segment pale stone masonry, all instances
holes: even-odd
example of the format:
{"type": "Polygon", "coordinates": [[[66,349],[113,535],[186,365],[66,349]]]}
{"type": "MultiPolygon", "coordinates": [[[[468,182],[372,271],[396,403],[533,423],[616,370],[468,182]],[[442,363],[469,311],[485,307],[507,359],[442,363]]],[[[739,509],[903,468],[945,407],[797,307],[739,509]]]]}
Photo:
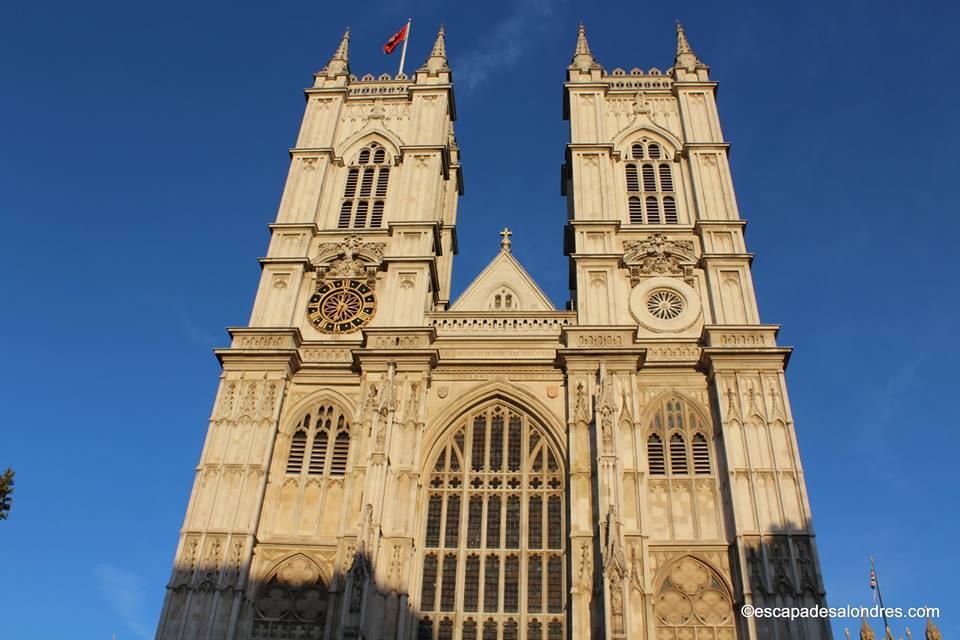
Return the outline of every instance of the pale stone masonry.
{"type": "Polygon", "coordinates": [[[223,370],[156,637],[161,640],[369,638],[496,639],[624,638],[649,640],[830,639],[826,621],[775,623],[740,617],[740,606],[826,604],[810,512],[784,377],[790,349],[776,344],[777,326],[760,323],[743,234],[715,100],[716,86],[679,27],[673,68],[606,72],[592,55],[582,25],[564,88],[564,115],[571,125],[561,183],[568,203],[564,253],[570,258],[570,310],[558,310],[511,253],[512,237],[505,228],[495,258],[455,302],[450,300],[458,199],[463,192],[452,76],[442,28],[428,60],[410,76],[354,77],[349,70],[349,33],[306,93],[307,103],[248,326],[231,328],[232,345],[216,352],[223,370]]]}

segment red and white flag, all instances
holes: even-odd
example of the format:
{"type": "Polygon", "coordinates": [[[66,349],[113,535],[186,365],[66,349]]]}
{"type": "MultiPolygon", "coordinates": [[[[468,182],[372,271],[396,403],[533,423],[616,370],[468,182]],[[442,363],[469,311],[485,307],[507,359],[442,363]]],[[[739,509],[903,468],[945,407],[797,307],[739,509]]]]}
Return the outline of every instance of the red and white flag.
{"type": "Polygon", "coordinates": [[[409,24],[406,24],[383,45],[383,50],[385,54],[390,54],[398,47],[400,43],[405,41],[407,37],[409,24]]]}
{"type": "Polygon", "coordinates": [[[874,590],[877,588],[877,579],[875,571],[872,567],[871,569],[870,574],[870,582],[869,587],[874,590]]]}

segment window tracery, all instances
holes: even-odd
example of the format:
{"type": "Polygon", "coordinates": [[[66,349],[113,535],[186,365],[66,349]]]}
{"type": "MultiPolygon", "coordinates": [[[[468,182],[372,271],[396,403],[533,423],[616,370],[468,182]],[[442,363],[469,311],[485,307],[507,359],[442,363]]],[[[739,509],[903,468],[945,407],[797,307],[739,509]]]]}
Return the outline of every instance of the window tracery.
{"type": "Polygon", "coordinates": [[[564,478],[558,454],[548,442],[540,426],[527,415],[499,401],[467,414],[438,456],[427,481],[425,544],[419,607],[423,614],[417,637],[436,640],[457,629],[461,638],[515,638],[560,639],[564,632],[564,478]]]}
{"type": "Polygon", "coordinates": [[[712,474],[711,451],[708,435],[709,431],[695,410],[686,402],[674,396],[664,401],[653,418],[647,441],[647,452],[648,470],[651,476],[671,476],[708,475],[712,474]]]}
{"type": "Polygon", "coordinates": [[[292,436],[285,467],[286,473],[290,475],[345,476],[350,444],[350,425],[345,413],[331,403],[321,403],[305,413],[297,425],[292,436]]]}
{"type": "Polygon", "coordinates": [[[658,640],[683,640],[687,638],[707,638],[718,640],[735,640],[733,609],[728,591],[717,575],[703,563],[693,557],[684,557],[675,563],[659,588],[654,604],[655,622],[657,630],[656,636],[658,640]]]}
{"type": "Polygon", "coordinates": [[[323,637],[327,614],[327,588],[316,566],[304,557],[296,557],[286,562],[259,590],[253,607],[253,624],[251,636],[254,640],[318,640],[323,637]]]}

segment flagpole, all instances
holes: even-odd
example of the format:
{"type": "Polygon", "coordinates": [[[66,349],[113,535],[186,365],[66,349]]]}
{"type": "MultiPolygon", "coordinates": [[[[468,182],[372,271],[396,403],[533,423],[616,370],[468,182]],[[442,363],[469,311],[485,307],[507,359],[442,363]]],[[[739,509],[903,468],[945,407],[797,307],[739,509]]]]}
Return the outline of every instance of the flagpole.
{"type": "Polygon", "coordinates": [[[871,571],[874,578],[876,591],[880,606],[885,629],[885,635],[889,637],[890,632],[886,613],[879,584],[879,580],[875,568],[873,556],[869,557],[871,567],[871,571]]]}
{"type": "Polygon", "coordinates": [[[403,69],[404,65],[407,48],[407,44],[409,40],[412,18],[408,18],[408,24],[407,22],[406,32],[403,44],[398,75],[403,73],[403,69]]]}

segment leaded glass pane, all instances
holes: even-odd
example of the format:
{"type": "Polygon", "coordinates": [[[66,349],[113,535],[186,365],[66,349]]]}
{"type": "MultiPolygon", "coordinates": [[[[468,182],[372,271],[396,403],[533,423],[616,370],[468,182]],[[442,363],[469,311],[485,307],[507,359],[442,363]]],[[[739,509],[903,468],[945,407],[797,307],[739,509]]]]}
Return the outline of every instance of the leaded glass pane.
{"type": "Polygon", "coordinates": [[[515,549],[520,547],[520,496],[512,495],[507,498],[506,542],[505,547],[509,549],[515,549]]]}
{"type": "Polygon", "coordinates": [[[457,558],[455,554],[447,554],[444,558],[443,565],[440,610],[445,611],[452,611],[454,607],[456,592],[456,572],[457,558]]]}
{"type": "Polygon", "coordinates": [[[423,575],[421,593],[421,606],[424,611],[432,611],[435,598],[437,571],[437,559],[436,555],[430,554],[424,557],[423,575]]]}
{"type": "Polygon", "coordinates": [[[448,497],[447,505],[444,540],[445,538],[445,546],[449,548],[458,546],[459,529],[460,519],[460,495],[452,495],[448,497]]]}
{"type": "Polygon", "coordinates": [[[496,555],[488,555],[486,559],[484,590],[484,611],[489,612],[496,612],[498,609],[499,593],[499,564],[500,558],[496,555]]]}
{"type": "Polygon", "coordinates": [[[425,540],[425,546],[429,548],[434,548],[439,546],[440,540],[440,528],[441,520],[442,496],[435,494],[430,496],[428,505],[427,526],[425,540]]]}

